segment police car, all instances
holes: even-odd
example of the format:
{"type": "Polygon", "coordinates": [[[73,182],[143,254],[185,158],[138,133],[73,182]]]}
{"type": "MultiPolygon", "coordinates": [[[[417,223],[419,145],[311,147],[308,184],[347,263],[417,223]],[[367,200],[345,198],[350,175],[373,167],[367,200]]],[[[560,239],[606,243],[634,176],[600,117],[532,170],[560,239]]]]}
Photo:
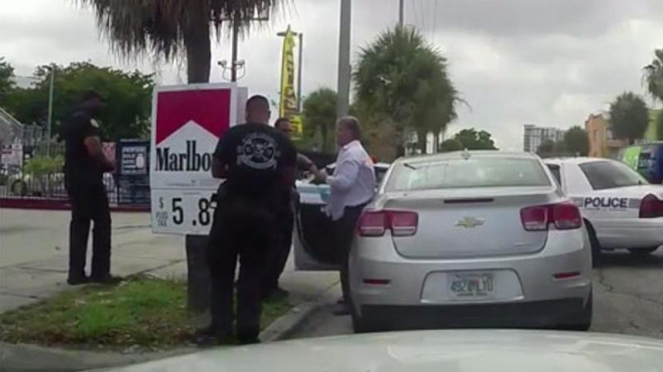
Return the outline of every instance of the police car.
{"type": "Polygon", "coordinates": [[[560,184],[564,192],[574,200],[580,209],[585,221],[592,245],[592,249],[595,256],[602,250],[627,249],[634,254],[651,254],[663,245],[663,185],[651,185],[639,174],[621,162],[607,159],[593,158],[565,158],[544,160],[560,184]]]}

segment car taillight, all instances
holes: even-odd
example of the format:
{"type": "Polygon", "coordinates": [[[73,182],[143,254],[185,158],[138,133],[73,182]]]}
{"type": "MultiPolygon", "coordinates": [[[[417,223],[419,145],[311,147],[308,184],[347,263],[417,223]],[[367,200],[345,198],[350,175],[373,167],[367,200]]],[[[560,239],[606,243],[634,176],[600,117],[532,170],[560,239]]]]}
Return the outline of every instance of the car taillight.
{"type": "Polygon", "coordinates": [[[640,218],[652,218],[663,217],[663,201],[657,198],[655,195],[650,194],[646,196],[641,200],[639,215],[640,218]]]}
{"type": "Polygon", "coordinates": [[[383,236],[387,229],[391,230],[393,236],[411,236],[416,233],[418,225],[418,214],[414,212],[389,210],[382,210],[378,211],[367,211],[363,213],[358,222],[358,231],[361,236],[383,236]]]}
{"type": "Polygon", "coordinates": [[[582,227],[582,219],[578,208],[575,204],[569,202],[563,203],[523,208],[520,213],[523,226],[526,231],[547,231],[549,224],[554,224],[555,228],[559,230],[563,230],[576,229],[582,227]]]}

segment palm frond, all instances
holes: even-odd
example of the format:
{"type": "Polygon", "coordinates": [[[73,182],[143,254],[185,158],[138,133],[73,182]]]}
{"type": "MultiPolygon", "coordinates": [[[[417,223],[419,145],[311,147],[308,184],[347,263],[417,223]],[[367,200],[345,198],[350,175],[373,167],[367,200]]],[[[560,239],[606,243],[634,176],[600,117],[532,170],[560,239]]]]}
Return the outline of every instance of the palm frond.
{"type": "Polygon", "coordinates": [[[84,7],[92,8],[95,13],[98,25],[102,34],[110,41],[113,49],[118,54],[124,56],[141,56],[146,53],[163,57],[167,60],[171,60],[183,50],[185,34],[193,29],[200,32],[201,28],[210,30],[213,24],[218,38],[223,25],[231,26],[235,20],[239,23],[240,31],[247,32],[255,22],[253,18],[259,15],[271,16],[290,0],[76,0],[84,7]]]}

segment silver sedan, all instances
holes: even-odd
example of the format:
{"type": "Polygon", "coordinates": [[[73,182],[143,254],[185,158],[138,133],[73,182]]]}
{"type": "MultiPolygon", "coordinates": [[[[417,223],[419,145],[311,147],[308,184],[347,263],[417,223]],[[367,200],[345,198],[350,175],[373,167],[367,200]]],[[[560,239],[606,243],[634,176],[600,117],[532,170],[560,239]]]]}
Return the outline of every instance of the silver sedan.
{"type": "Polygon", "coordinates": [[[374,201],[367,208],[360,219],[349,262],[353,323],[356,332],[404,328],[455,327],[556,327],[567,329],[587,330],[590,326],[592,311],[591,256],[589,239],[577,206],[564,194],[548,169],[537,156],[529,154],[481,151],[477,152],[459,152],[398,160],[389,170],[374,201]]]}

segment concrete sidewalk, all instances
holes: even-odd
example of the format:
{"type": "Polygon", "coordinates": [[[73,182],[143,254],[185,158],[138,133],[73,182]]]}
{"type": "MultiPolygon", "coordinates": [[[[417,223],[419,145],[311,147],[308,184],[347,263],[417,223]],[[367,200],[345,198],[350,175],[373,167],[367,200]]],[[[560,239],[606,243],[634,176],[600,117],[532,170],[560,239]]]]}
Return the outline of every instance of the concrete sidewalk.
{"type": "MultiPolygon", "coordinates": [[[[68,263],[68,237],[69,211],[44,211],[5,209],[0,209],[0,313],[12,309],[46,298],[62,291],[72,289],[66,283],[68,263]]],[[[123,276],[140,273],[147,273],[165,278],[177,277],[186,278],[187,270],[183,236],[156,235],[151,232],[150,223],[150,215],[145,213],[113,213],[112,254],[112,274],[123,276]]],[[[295,304],[315,298],[338,282],[338,275],[334,273],[318,273],[295,272],[291,259],[281,280],[281,285],[292,293],[295,304]]]]}
{"type": "MultiPolygon", "coordinates": [[[[0,209],[0,313],[50,297],[60,292],[74,288],[66,284],[68,264],[68,234],[69,212],[0,209]]],[[[140,273],[145,273],[164,278],[186,278],[187,270],[183,236],[152,235],[149,214],[129,213],[114,213],[112,239],[112,274],[123,276],[140,273]]],[[[102,352],[56,349],[27,345],[16,345],[1,343],[0,348],[0,370],[39,371],[69,371],[121,365],[160,358],[195,351],[189,347],[166,352],[144,353],[132,353],[102,352]]],[[[340,294],[338,273],[295,272],[291,258],[281,279],[281,286],[290,292],[289,300],[293,306],[292,311],[261,332],[263,340],[277,340],[290,331],[309,314],[316,305],[312,302],[323,296],[340,294]]]]}

